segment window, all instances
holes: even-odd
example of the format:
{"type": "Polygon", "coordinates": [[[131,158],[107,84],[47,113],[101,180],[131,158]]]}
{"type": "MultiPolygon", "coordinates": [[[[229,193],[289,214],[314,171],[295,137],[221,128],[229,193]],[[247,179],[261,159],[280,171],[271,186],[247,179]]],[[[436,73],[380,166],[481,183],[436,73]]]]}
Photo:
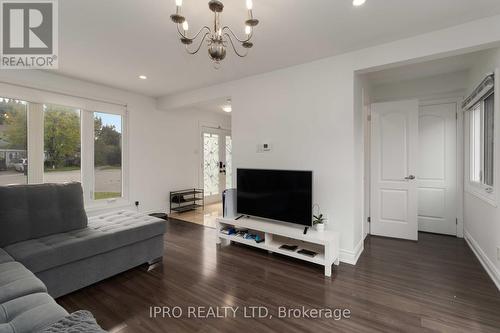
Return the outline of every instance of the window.
{"type": "Polygon", "coordinates": [[[94,114],[94,199],[97,200],[117,198],[122,197],[122,117],[119,115],[96,112],[94,114]]]}
{"type": "Polygon", "coordinates": [[[492,94],[485,99],[483,104],[484,108],[484,136],[483,140],[484,144],[483,164],[484,166],[483,170],[484,178],[484,184],[490,186],[494,186],[494,94],[492,94]]]}
{"type": "Polygon", "coordinates": [[[470,164],[470,181],[475,184],[486,188],[487,192],[491,192],[494,184],[494,94],[489,94],[472,107],[469,112],[470,164]]]}
{"type": "Polygon", "coordinates": [[[19,184],[25,184],[28,182],[27,135],[27,102],[5,98],[0,98],[0,185],[19,184]]]}
{"type": "Polygon", "coordinates": [[[52,105],[43,105],[44,115],[44,182],[48,183],[81,182],[81,133],[80,110],[67,107],[52,105]]]}
{"type": "Polygon", "coordinates": [[[471,174],[470,179],[474,182],[481,182],[481,126],[481,107],[479,103],[471,110],[470,117],[470,124],[471,164],[471,174]]]}
{"type": "Polygon", "coordinates": [[[124,163],[127,151],[124,147],[127,143],[126,109],[125,105],[74,96],[46,92],[28,88],[10,87],[7,94],[19,92],[24,100],[0,97],[0,186],[14,184],[82,182],[84,200],[87,210],[129,205],[128,183],[124,182],[128,164],[124,163]],[[36,102],[40,99],[47,103],[36,102]],[[102,112],[96,110],[107,110],[102,112]]]}

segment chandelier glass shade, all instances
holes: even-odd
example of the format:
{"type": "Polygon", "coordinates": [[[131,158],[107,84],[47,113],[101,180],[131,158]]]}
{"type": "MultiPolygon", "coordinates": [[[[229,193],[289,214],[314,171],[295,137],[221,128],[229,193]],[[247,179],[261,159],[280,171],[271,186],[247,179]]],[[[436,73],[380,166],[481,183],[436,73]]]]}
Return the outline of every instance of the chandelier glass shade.
{"type": "Polygon", "coordinates": [[[221,17],[224,7],[223,3],[218,0],[209,0],[208,6],[213,15],[213,27],[206,26],[202,27],[196,34],[189,35],[189,27],[187,19],[181,14],[182,0],[176,0],[176,12],[170,16],[172,21],[176,24],[181,43],[185,45],[186,51],[190,54],[195,54],[199,52],[205,40],[207,41],[208,53],[211,60],[218,66],[221,61],[225,59],[229,44],[237,56],[244,57],[248,54],[248,50],[253,47],[252,39],[254,27],[258,25],[259,21],[253,17],[253,5],[252,0],[246,0],[246,6],[248,11],[248,15],[245,21],[245,37],[239,37],[227,26],[221,26],[221,17]]]}

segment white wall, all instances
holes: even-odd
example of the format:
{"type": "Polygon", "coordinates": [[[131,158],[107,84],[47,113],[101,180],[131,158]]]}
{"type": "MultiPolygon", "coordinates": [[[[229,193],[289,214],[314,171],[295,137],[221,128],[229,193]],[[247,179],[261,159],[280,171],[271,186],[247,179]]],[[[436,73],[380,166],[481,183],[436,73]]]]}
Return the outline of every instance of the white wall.
{"type": "Polygon", "coordinates": [[[309,63],[235,81],[160,98],[157,103],[161,109],[171,109],[213,98],[231,96],[233,101],[233,123],[234,164],[238,167],[254,167],[298,169],[309,169],[314,171],[314,201],[319,203],[329,218],[329,228],[339,231],[341,236],[341,261],[355,263],[361,249],[358,245],[362,237],[360,232],[362,223],[363,199],[360,181],[363,177],[362,158],[362,122],[360,116],[354,114],[356,99],[360,98],[361,84],[353,79],[356,72],[362,73],[368,70],[381,69],[410,61],[423,61],[479,49],[500,41],[500,15],[450,28],[309,63]],[[256,154],[256,145],[265,140],[273,144],[273,151],[266,154],[256,154]]]}
{"type": "Polygon", "coordinates": [[[467,70],[418,79],[395,82],[373,85],[372,90],[372,94],[373,102],[383,102],[410,99],[439,99],[443,98],[463,96],[468,85],[469,74],[467,70]]]}
{"type": "MultiPolygon", "coordinates": [[[[470,92],[487,75],[497,70],[496,86],[495,113],[495,130],[496,134],[495,141],[495,174],[496,204],[491,204],[468,192],[464,193],[464,221],[465,237],[478,256],[485,267],[496,283],[500,290],[500,258],[497,258],[497,248],[500,247],[500,196],[498,195],[500,183],[498,177],[500,177],[500,144],[499,140],[500,108],[500,81],[498,77],[500,66],[500,49],[495,49],[490,51],[478,58],[476,64],[471,71],[468,81],[468,91],[470,92]]],[[[467,155],[464,163],[468,163],[467,155]]]]}
{"type": "MultiPolygon", "coordinates": [[[[129,144],[129,180],[130,202],[140,201],[140,210],[145,212],[158,211],[164,212],[168,206],[168,197],[169,191],[190,187],[198,186],[198,172],[200,164],[199,156],[200,152],[200,123],[207,123],[230,127],[230,118],[222,114],[193,109],[168,112],[158,110],[155,99],[132,93],[57,75],[47,72],[31,70],[14,71],[10,70],[0,71],[0,82],[20,84],[32,87],[53,90],[58,92],[128,104],[129,144]]],[[[48,93],[39,92],[41,98],[48,93]]],[[[11,90],[19,89],[14,86],[11,90]]]]}

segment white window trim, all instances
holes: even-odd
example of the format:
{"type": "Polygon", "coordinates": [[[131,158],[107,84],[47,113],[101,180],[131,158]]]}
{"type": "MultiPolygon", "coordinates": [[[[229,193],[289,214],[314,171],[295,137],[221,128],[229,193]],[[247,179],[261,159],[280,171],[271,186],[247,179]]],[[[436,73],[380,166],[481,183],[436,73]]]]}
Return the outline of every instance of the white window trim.
{"type": "Polygon", "coordinates": [[[117,209],[131,206],[129,190],[130,179],[129,174],[129,142],[128,111],[125,103],[101,101],[92,97],[75,96],[67,92],[56,92],[34,87],[0,82],[1,97],[17,99],[28,102],[28,160],[33,161],[28,164],[28,184],[43,183],[44,129],[42,104],[53,104],[80,109],[81,129],[82,160],[81,171],[81,182],[84,189],[84,195],[85,209],[89,212],[100,210],[117,209]],[[94,112],[99,112],[120,115],[122,119],[122,197],[114,199],[94,200],[89,196],[93,193],[94,183],[94,120],[93,122],[94,112]]]}
{"type": "MultiPolygon", "coordinates": [[[[91,122],[85,122],[93,125],[86,129],[87,139],[92,141],[92,144],[87,143],[87,147],[90,147],[84,155],[87,156],[86,163],[90,165],[86,167],[93,171],[89,173],[90,179],[87,179],[84,188],[84,194],[86,202],[85,206],[87,211],[92,212],[110,208],[111,209],[129,207],[131,204],[129,193],[129,148],[128,135],[129,131],[128,126],[128,113],[126,109],[122,112],[94,111],[86,110],[86,114],[92,118],[91,122]],[[122,197],[102,200],[94,200],[93,197],[95,183],[94,182],[94,128],[93,126],[94,112],[98,112],[111,114],[120,115],[122,119],[122,197]]],[[[83,128],[82,130],[82,157],[83,155],[83,128]]]]}
{"type": "MultiPolygon", "coordinates": [[[[465,128],[465,133],[464,137],[465,141],[464,150],[465,165],[464,180],[464,186],[465,192],[476,197],[481,200],[494,207],[498,207],[498,191],[500,183],[498,179],[500,175],[499,169],[500,165],[500,137],[499,133],[500,125],[500,84],[499,80],[500,70],[495,70],[495,86],[494,91],[495,97],[494,104],[494,155],[493,186],[489,186],[481,182],[471,181],[471,152],[470,129],[471,123],[469,114],[466,113],[464,130],[465,128]]],[[[481,114],[483,111],[483,105],[481,105],[481,114]]],[[[481,155],[481,163],[483,163],[483,158],[481,155]]],[[[481,120],[481,126],[485,125],[481,120]]],[[[481,154],[483,154],[483,149],[481,149],[481,154]]],[[[481,131],[481,135],[485,132],[481,131]]]]}

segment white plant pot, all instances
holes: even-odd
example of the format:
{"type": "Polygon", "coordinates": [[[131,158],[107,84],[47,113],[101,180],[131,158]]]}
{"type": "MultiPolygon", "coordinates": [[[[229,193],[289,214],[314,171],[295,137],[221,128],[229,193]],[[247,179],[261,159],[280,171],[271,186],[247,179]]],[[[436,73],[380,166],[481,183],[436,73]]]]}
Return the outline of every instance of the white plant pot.
{"type": "Polygon", "coordinates": [[[325,229],[325,224],[323,223],[319,224],[317,224],[315,225],[315,229],[319,232],[323,232],[325,229]]]}

